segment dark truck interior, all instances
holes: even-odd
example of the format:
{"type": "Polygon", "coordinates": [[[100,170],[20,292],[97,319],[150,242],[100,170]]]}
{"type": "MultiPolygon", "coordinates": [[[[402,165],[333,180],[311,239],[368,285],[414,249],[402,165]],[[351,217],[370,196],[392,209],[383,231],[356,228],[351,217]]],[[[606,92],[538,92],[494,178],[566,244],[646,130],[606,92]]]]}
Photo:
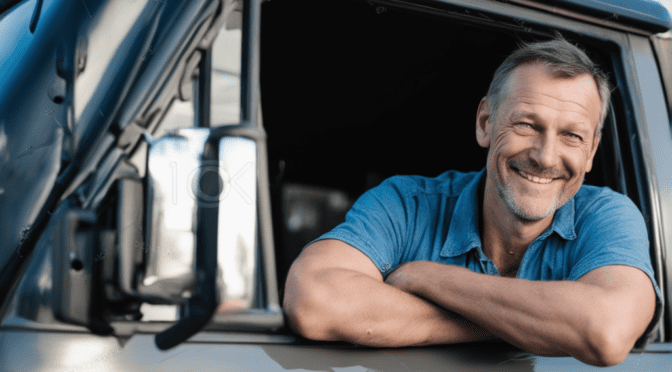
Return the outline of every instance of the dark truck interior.
{"type": "MultiPolygon", "coordinates": [[[[473,14],[457,9],[447,9],[443,15],[385,8],[364,2],[345,1],[275,0],[262,6],[261,82],[263,122],[268,135],[269,166],[271,178],[278,281],[281,293],[289,266],[305,245],[340,222],[351,204],[360,195],[386,178],[398,174],[436,176],[447,170],[478,171],[484,167],[487,151],[479,147],[475,138],[475,117],[479,102],[486,92],[495,69],[520,41],[544,40],[553,36],[553,30],[481,14],[473,14]]],[[[621,119],[612,114],[606,123],[593,170],[586,178],[586,183],[623,191],[621,172],[624,168],[618,148],[614,123],[621,119]]],[[[577,38],[569,32],[563,32],[564,38],[583,45],[591,57],[614,78],[609,46],[577,38]]],[[[613,101],[617,113],[621,104],[616,90],[613,101]]]]}

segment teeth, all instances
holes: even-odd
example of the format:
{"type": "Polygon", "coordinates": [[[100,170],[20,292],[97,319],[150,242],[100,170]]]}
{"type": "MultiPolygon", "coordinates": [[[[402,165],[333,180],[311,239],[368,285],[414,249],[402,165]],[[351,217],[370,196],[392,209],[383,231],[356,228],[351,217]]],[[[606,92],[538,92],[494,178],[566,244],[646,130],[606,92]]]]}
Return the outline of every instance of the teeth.
{"type": "Polygon", "coordinates": [[[518,172],[524,177],[529,180],[536,183],[545,184],[549,183],[554,179],[546,178],[542,178],[531,175],[519,170],[518,172]]]}

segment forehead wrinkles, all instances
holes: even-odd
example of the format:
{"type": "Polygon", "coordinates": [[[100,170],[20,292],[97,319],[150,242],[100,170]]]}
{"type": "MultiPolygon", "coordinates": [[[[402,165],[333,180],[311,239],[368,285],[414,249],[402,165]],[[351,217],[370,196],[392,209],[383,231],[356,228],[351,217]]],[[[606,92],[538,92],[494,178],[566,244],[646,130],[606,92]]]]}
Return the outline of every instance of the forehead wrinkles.
{"type": "Polygon", "coordinates": [[[516,102],[524,99],[537,100],[537,102],[529,101],[524,103],[544,105],[559,111],[574,112],[582,114],[589,119],[591,123],[599,121],[601,101],[595,80],[590,74],[584,74],[573,78],[553,77],[544,66],[534,64],[519,66],[509,77],[507,84],[508,88],[503,98],[502,107],[503,111],[509,111],[516,102]]]}
{"type": "Polygon", "coordinates": [[[536,92],[536,96],[523,94],[511,98],[511,106],[513,112],[520,111],[519,107],[520,105],[527,106],[540,106],[563,112],[580,114],[590,119],[590,109],[585,105],[574,101],[564,100],[542,93],[536,92]]]}

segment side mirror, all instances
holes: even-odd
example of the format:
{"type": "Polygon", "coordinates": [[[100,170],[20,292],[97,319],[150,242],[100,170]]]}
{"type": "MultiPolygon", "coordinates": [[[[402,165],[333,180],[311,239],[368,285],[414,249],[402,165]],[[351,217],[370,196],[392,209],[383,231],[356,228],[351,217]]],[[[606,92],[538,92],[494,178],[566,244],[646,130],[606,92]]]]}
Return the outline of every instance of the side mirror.
{"type": "MultiPolygon", "coordinates": [[[[147,161],[146,193],[144,229],[144,242],[140,241],[139,224],[131,224],[119,232],[121,246],[119,252],[119,287],[145,302],[156,304],[176,304],[182,306],[182,318],[172,327],[156,336],[156,344],[161,349],[168,349],[187,339],[207,324],[217,308],[222,312],[246,311],[252,307],[255,284],[255,264],[257,260],[257,147],[254,139],[236,135],[227,135],[227,131],[198,128],[190,128],[177,131],[150,144],[147,161]]],[[[138,204],[122,203],[120,215],[131,215],[138,210],[138,204]]],[[[247,130],[234,125],[229,133],[247,130]]],[[[132,193],[134,187],[130,184],[126,193],[132,193]]]]}
{"type": "Polygon", "coordinates": [[[140,303],[177,305],[181,307],[180,318],[173,326],[156,335],[156,344],[161,349],[168,349],[186,340],[205,326],[216,312],[224,316],[217,320],[226,327],[248,326],[275,330],[283,324],[282,313],[278,305],[269,214],[260,215],[258,210],[268,210],[267,179],[259,176],[258,169],[265,167],[264,131],[244,125],[211,128],[183,129],[150,143],[144,179],[123,177],[118,180],[106,206],[116,206],[116,210],[78,209],[76,198],[69,198],[55,211],[51,238],[53,242],[53,287],[51,299],[54,315],[65,322],[86,326],[98,335],[114,333],[113,320],[118,319],[140,319],[140,303]]]}

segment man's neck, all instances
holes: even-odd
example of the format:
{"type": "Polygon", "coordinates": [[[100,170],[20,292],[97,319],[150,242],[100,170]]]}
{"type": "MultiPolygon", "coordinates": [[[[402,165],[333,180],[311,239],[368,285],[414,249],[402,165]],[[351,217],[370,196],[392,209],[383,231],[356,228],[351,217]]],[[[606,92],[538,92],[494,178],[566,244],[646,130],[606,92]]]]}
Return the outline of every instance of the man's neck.
{"type": "Polygon", "coordinates": [[[482,213],[481,236],[484,254],[496,265],[501,276],[515,276],[523,256],[530,244],[546,229],[552,224],[554,213],[539,221],[524,221],[513,214],[502,202],[493,186],[485,177],[484,187],[479,188],[479,198],[483,201],[480,209],[482,213]]]}

